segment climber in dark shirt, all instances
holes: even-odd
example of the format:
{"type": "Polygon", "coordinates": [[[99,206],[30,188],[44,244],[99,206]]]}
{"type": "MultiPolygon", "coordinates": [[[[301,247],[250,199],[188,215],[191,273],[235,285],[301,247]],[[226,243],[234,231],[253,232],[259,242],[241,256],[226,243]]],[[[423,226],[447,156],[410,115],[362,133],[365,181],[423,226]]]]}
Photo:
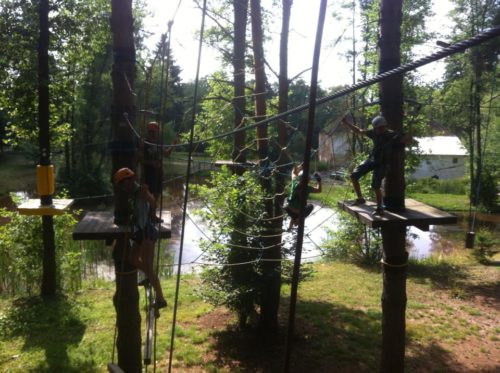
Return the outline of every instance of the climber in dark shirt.
{"type": "Polygon", "coordinates": [[[369,137],[373,142],[373,147],[368,158],[354,169],[350,176],[357,198],[354,204],[359,205],[364,204],[365,200],[362,195],[359,179],[371,171],[373,171],[372,176],[371,186],[375,193],[377,206],[374,215],[383,215],[384,211],[382,203],[382,192],[381,188],[382,182],[387,173],[392,150],[394,145],[398,143],[408,144],[411,140],[409,136],[405,135],[399,134],[387,128],[387,120],[382,116],[376,116],[372,121],[372,129],[364,130],[354,125],[352,117],[346,116],[342,119],[342,123],[348,126],[355,133],[369,137]]]}

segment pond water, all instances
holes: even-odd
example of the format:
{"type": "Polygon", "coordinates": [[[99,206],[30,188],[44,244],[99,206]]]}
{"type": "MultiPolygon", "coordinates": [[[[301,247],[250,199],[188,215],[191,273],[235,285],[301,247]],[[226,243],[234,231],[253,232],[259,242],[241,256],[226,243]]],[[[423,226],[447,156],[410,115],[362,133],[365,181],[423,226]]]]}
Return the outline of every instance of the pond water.
{"type": "MultiPolygon", "coordinates": [[[[448,254],[457,248],[464,248],[465,233],[468,229],[466,216],[460,216],[458,225],[436,226],[431,226],[428,232],[424,232],[412,226],[409,230],[407,250],[413,258],[422,259],[434,254],[448,254]]],[[[315,204],[314,210],[305,222],[302,261],[312,261],[320,259],[322,255],[321,244],[327,237],[327,230],[335,231],[339,212],[335,210],[315,204]]],[[[183,245],[182,261],[183,265],[182,269],[183,273],[195,270],[205,261],[199,244],[201,239],[208,239],[207,224],[194,212],[201,207],[199,202],[191,201],[188,204],[183,245]]],[[[167,268],[177,267],[172,263],[178,263],[182,223],[183,179],[172,177],[165,188],[162,205],[164,209],[172,211],[172,238],[166,241],[167,268]]],[[[111,263],[109,258],[105,258],[100,254],[99,258],[94,258],[90,264],[90,269],[94,272],[102,273],[100,277],[108,277],[107,273],[112,277],[114,272],[105,268],[111,263]]],[[[477,219],[477,230],[481,225],[497,231],[500,227],[500,215],[482,215],[478,214],[477,219]]],[[[286,232],[289,220],[285,220],[283,227],[285,231],[283,241],[290,244],[297,232],[286,232]]],[[[204,177],[195,177],[191,180],[193,184],[206,182],[204,177]]],[[[96,206],[86,204],[78,207],[87,210],[95,210],[96,206]]],[[[11,201],[1,200],[2,206],[11,205],[11,201]]],[[[25,193],[18,195],[27,197],[25,193]]],[[[105,203],[98,207],[105,207],[105,203]]]]}
{"type": "MultiPolygon", "coordinates": [[[[466,226],[466,219],[461,218],[458,225],[430,226],[430,230],[425,232],[413,227],[409,227],[407,249],[411,257],[417,259],[424,259],[433,254],[449,254],[458,248],[464,248],[466,226]]],[[[312,261],[320,259],[323,253],[321,249],[322,244],[328,235],[328,230],[335,231],[339,212],[335,210],[315,204],[314,212],[305,220],[302,260],[307,261],[312,261]]],[[[183,255],[183,271],[197,267],[188,263],[199,262],[204,262],[202,253],[199,247],[199,241],[207,238],[206,225],[200,217],[192,212],[200,206],[195,203],[189,203],[186,221],[183,255]]],[[[167,243],[168,252],[175,253],[174,261],[178,264],[178,254],[180,243],[181,221],[182,217],[180,209],[171,211],[173,215],[172,228],[172,238],[167,243]]],[[[292,242],[297,232],[284,232],[283,242],[292,242]]],[[[289,221],[285,221],[283,227],[285,231],[289,221]]],[[[485,225],[492,228],[491,224],[485,225]]],[[[495,224],[493,228],[499,228],[495,224]]]]}
{"type": "MultiPolygon", "coordinates": [[[[465,216],[459,216],[459,225],[431,226],[429,231],[425,232],[410,226],[408,233],[408,243],[407,248],[412,258],[422,259],[434,254],[449,254],[455,249],[464,247],[465,235],[467,229],[467,220],[465,216]]],[[[322,244],[328,235],[328,230],[336,231],[339,211],[315,204],[314,210],[305,221],[302,260],[307,261],[312,261],[320,259],[323,253],[321,249],[322,244]]],[[[204,262],[203,254],[199,246],[200,239],[208,239],[206,225],[193,211],[201,207],[198,202],[189,202],[186,220],[182,259],[183,267],[182,271],[193,270],[197,267],[193,262],[204,262]]],[[[165,208],[172,211],[172,237],[167,243],[167,253],[174,253],[173,262],[178,263],[182,217],[181,207],[183,186],[175,179],[165,189],[166,201],[165,208]]],[[[477,215],[477,228],[484,226],[497,231],[500,227],[500,215],[477,215]]],[[[288,220],[283,225],[284,233],[283,242],[292,242],[297,232],[286,232],[288,220]]],[[[204,183],[204,178],[197,178],[195,182],[204,183]]]]}

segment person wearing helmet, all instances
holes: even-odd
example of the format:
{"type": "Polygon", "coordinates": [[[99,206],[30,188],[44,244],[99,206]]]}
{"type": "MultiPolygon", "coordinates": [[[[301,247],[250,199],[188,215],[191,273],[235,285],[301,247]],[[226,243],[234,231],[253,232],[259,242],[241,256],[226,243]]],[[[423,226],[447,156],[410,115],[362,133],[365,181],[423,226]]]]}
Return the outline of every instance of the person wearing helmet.
{"type": "Polygon", "coordinates": [[[372,171],[372,175],[371,186],[375,193],[377,207],[373,214],[376,215],[383,215],[384,211],[382,201],[382,192],[381,187],[382,181],[386,175],[393,145],[397,143],[405,143],[409,142],[408,137],[398,134],[387,128],[387,120],[382,116],[376,116],[372,121],[372,129],[364,130],[354,125],[352,116],[346,116],[342,119],[342,123],[348,126],[355,133],[369,137],[373,142],[373,146],[368,158],[354,169],[350,176],[357,198],[353,204],[360,205],[365,203],[359,183],[359,179],[368,173],[372,171]]]}
{"type": "Polygon", "coordinates": [[[131,214],[130,221],[132,228],[131,238],[133,242],[131,254],[129,259],[132,265],[144,272],[154,289],[156,296],[154,306],[157,310],[166,307],[167,303],[164,297],[160,282],[153,268],[155,242],[158,237],[158,232],[151,220],[150,208],[155,206],[155,201],[154,197],[150,192],[146,184],[139,185],[135,179],[135,173],[128,168],[121,168],[114,173],[113,182],[116,188],[126,193],[129,201],[131,214]]]}
{"type": "MultiPolygon", "coordinates": [[[[300,208],[300,190],[304,179],[301,165],[294,165],[292,169],[290,191],[285,210],[290,217],[289,230],[294,226],[297,226],[299,222],[300,208]]],[[[315,186],[308,185],[307,190],[307,194],[312,193],[320,193],[322,189],[321,186],[321,176],[315,171],[314,176],[316,182],[315,186]]],[[[315,207],[311,204],[306,204],[305,211],[305,217],[309,216],[315,207]]]]}
{"type": "MultiPolygon", "coordinates": [[[[147,126],[147,130],[146,141],[142,142],[141,160],[143,173],[144,182],[148,186],[149,190],[153,195],[157,205],[162,189],[162,147],[160,143],[160,128],[158,122],[150,122],[147,126]]],[[[164,148],[164,156],[169,157],[173,150],[173,147],[164,148]]],[[[161,222],[161,218],[157,217],[154,210],[152,213],[152,221],[155,223],[161,222]]]]}

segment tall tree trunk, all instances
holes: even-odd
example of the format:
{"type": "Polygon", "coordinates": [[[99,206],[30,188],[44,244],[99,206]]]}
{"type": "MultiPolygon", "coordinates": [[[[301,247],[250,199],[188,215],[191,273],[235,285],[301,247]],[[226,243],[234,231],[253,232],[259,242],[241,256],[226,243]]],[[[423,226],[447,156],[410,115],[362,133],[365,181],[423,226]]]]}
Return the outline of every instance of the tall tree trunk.
{"type": "MultiPolygon", "coordinates": [[[[51,154],[49,120],[50,116],[49,107],[49,60],[48,56],[49,40],[49,0],[41,0],[39,4],[39,24],[40,30],[38,50],[38,110],[39,130],[40,166],[47,166],[51,165],[50,152],[51,154]]],[[[52,216],[42,216],[42,237],[44,249],[43,254],[43,268],[41,290],[42,297],[53,297],[56,293],[56,266],[55,243],[55,236],[52,216]]],[[[41,195],[41,205],[52,205],[52,199],[51,195],[41,195]]]]}
{"type": "MultiPolygon", "coordinates": [[[[469,144],[469,152],[470,192],[470,209],[474,203],[474,199],[475,181],[475,169],[474,165],[475,161],[475,153],[474,130],[474,112],[472,108],[474,107],[474,99],[475,81],[473,75],[470,82],[469,101],[470,110],[469,108],[469,120],[468,127],[466,131],[468,136],[469,144]]],[[[470,210],[469,219],[469,224],[472,224],[472,218],[470,210]]]]}
{"type": "MultiPolygon", "coordinates": [[[[111,28],[113,40],[113,51],[114,59],[112,69],[113,96],[112,113],[112,176],[116,170],[123,167],[136,168],[135,147],[134,135],[125,118],[126,112],[131,123],[135,123],[135,105],[133,91],[135,76],[135,50],[133,34],[132,0],[112,0],[111,28]]],[[[121,239],[116,242],[113,253],[116,273],[116,291],[113,299],[117,315],[117,335],[118,365],[126,372],[141,372],[141,319],[139,311],[139,296],[135,269],[128,261],[130,247],[128,239],[121,239]]],[[[128,224],[128,210],[127,197],[120,191],[115,189],[115,222],[122,224],[128,224]]]]}
{"type": "MultiPolygon", "coordinates": [[[[405,336],[406,285],[407,269],[406,265],[408,257],[405,247],[406,231],[404,227],[396,228],[382,227],[383,251],[383,256],[385,264],[383,270],[382,319],[382,345],[381,372],[404,372],[405,336]]],[[[379,71],[384,72],[400,65],[401,24],[402,20],[402,0],[383,0],[380,9],[379,71]]],[[[381,110],[392,130],[401,131],[403,118],[403,95],[402,74],[383,81],[379,85],[380,92],[381,110]]],[[[404,171],[404,149],[393,149],[390,165],[390,172],[386,179],[384,201],[388,210],[397,211],[404,210],[404,194],[405,190],[404,171]]]]}
{"type": "MultiPolygon", "coordinates": [[[[285,117],[278,122],[278,142],[280,150],[277,162],[278,168],[275,178],[274,216],[277,218],[272,222],[272,231],[274,237],[270,239],[270,244],[274,247],[270,253],[270,258],[277,259],[274,270],[279,274],[281,273],[281,262],[282,256],[281,252],[282,242],[282,236],[277,234],[282,232],[283,222],[283,208],[285,197],[285,173],[286,167],[282,167],[289,162],[289,154],[285,151],[288,141],[287,129],[286,124],[287,118],[285,117]]],[[[288,50],[289,28],[292,4],[294,0],[282,0],[282,25],[280,39],[280,51],[279,90],[278,112],[281,113],[288,111],[288,93],[289,89],[288,68],[288,50]]],[[[281,285],[280,279],[275,279],[276,283],[276,288],[278,293],[281,285]]],[[[279,295],[273,294],[269,295],[278,297],[275,304],[279,305],[279,295]]]]}
{"type": "MultiPolygon", "coordinates": [[[[252,34],[254,59],[255,81],[255,119],[258,121],[265,119],[266,115],[266,80],[264,58],[262,23],[260,0],[251,0],[251,12],[252,34]]],[[[265,261],[263,264],[263,281],[260,321],[260,327],[264,330],[273,330],[277,328],[278,322],[278,313],[280,294],[281,276],[279,270],[280,267],[279,262],[271,261],[265,261]]],[[[268,198],[272,192],[270,175],[267,175],[265,171],[269,165],[268,138],[267,125],[261,125],[257,127],[257,148],[261,173],[261,184],[268,198]]],[[[264,250],[263,259],[274,259],[279,258],[281,254],[279,246],[274,248],[264,250]]],[[[268,219],[274,217],[273,199],[267,198],[265,204],[268,219]]],[[[270,236],[272,231],[272,220],[268,220],[265,224],[264,236],[270,236]]],[[[269,247],[272,241],[268,238],[263,238],[262,243],[264,247],[269,247]]]]}
{"type": "Polygon", "coordinates": [[[482,172],[482,146],[481,123],[481,99],[483,95],[483,86],[482,82],[483,72],[483,64],[480,60],[479,52],[473,50],[471,53],[471,59],[473,72],[474,88],[472,91],[473,96],[471,109],[473,121],[473,127],[475,130],[476,152],[476,167],[474,189],[470,192],[472,201],[476,207],[479,203],[479,197],[478,190],[480,187],[482,172]]]}
{"type": "MultiPolygon", "coordinates": [[[[234,96],[233,100],[234,114],[234,128],[237,129],[244,125],[243,121],[246,107],[245,90],[245,63],[246,41],[246,30],[248,10],[248,0],[236,0],[233,2],[234,12],[234,41],[233,62],[234,96]]],[[[234,162],[246,162],[246,156],[243,150],[245,146],[245,130],[235,134],[234,139],[234,145],[232,157],[234,162]]],[[[235,171],[240,175],[244,172],[244,167],[236,167],[235,171]]]]}
{"type": "MultiPolygon", "coordinates": [[[[233,1],[234,17],[233,71],[234,89],[233,105],[234,111],[234,129],[244,127],[244,114],[246,109],[245,86],[245,63],[246,41],[246,30],[248,15],[248,0],[237,0],[233,1]]],[[[246,155],[244,151],[245,145],[245,130],[234,134],[234,143],[232,156],[232,160],[236,163],[242,163],[246,161],[246,155]]],[[[232,274],[232,278],[235,283],[242,286],[247,280],[246,273],[235,267],[229,269],[232,274]]],[[[242,246],[246,245],[246,237],[241,233],[237,231],[231,231],[231,244],[242,246]]],[[[250,307],[241,307],[239,311],[238,318],[240,328],[246,327],[247,322],[249,315],[247,312],[250,307]]],[[[233,223],[234,227],[247,227],[248,221],[243,213],[239,213],[235,215],[233,223]]],[[[242,175],[246,169],[240,165],[235,165],[232,170],[238,175],[242,175]]],[[[231,257],[230,262],[238,262],[242,260],[239,257],[239,249],[231,257]]]]}

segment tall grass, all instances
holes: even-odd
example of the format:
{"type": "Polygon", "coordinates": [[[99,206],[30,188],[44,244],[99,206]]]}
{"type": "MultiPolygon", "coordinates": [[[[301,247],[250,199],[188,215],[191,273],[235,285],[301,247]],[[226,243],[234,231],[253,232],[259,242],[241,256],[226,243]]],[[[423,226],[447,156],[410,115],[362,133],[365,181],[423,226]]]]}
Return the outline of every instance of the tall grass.
{"type": "Polygon", "coordinates": [[[466,195],[468,186],[468,179],[462,179],[444,180],[429,178],[424,179],[414,180],[408,181],[407,190],[408,193],[441,194],[466,195]]]}

